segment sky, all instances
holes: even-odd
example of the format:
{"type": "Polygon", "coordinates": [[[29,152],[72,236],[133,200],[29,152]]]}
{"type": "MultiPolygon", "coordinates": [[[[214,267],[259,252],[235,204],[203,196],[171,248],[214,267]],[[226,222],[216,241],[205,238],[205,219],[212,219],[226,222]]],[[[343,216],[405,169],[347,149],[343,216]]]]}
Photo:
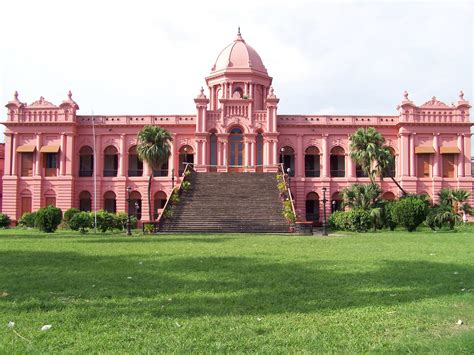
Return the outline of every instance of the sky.
{"type": "MultiPolygon", "coordinates": [[[[195,112],[193,98],[197,95],[219,52],[235,39],[238,25],[244,39],[259,53],[273,81],[274,92],[280,97],[279,114],[397,114],[396,105],[401,102],[403,90],[407,90],[415,103],[421,105],[433,96],[449,104],[457,99],[460,89],[464,91],[466,99],[473,101],[474,63],[474,2],[380,1],[246,1],[153,1],[137,0],[27,1],[17,0],[0,2],[0,37],[2,44],[0,51],[0,102],[6,104],[18,89],[20,101],[30,103],[42,96],[56,104],[67,98],[68,89],[80,107],[79,114],[166,114],[191,114],[195,112]]],[[[1,121],[6,120],[6,108],[3,108],[1,121]]]]}

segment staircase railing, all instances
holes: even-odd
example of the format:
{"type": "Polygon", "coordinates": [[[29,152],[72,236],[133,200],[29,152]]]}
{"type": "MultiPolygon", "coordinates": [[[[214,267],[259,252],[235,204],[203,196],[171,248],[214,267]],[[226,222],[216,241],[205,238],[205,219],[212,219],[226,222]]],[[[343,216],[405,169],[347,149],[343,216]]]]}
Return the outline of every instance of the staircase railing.
{"type": "Polygon", "coordinates": [[[281,173],[283,177],[283,181],[285,185],[285,189],[288,196],[289,202],[290,200],[291,207],[293,214],[295,217],[296,220],[297,216],[294,204],[293,198],[291,193],[291,189],[289,181],[289,175],[285,172],[283,163],[279,163],[278,166],[279,170],[281,173]]]}
{"type": "Polygon", "coordinates": [[[181,180],[179,184],[174,187],[169,195],[163,208],[162,213],[158,217],[155,228],[154,233],[158,232],[164,221],[167,217],[169,212],[166,211],[171,211],[172,205],[171,201],[173,194],[179,194],[182,190],[183,182],[187,181],[187,179],[191,172],[195,170],[192,163],[184,163],[185,167],[181,176],[181,180]]]}

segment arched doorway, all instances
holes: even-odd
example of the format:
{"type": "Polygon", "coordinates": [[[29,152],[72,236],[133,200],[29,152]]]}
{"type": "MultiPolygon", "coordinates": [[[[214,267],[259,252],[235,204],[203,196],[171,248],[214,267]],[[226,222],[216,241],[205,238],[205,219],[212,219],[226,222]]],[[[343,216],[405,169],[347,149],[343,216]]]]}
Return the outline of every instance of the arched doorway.
{"type": "Polygon", "coordinates": [[[318,194],[314,192],[311,192],[307,194],[306,199],[306,220],[309,221],[313,221],[313,223],[315,223],[319,222],[319,215],[320,207],[319,198],[318,194]]]}
{"type": "Polygon", "coordinates": [[[79,176],[82,177],[91,177],[93,174],[94,163],[93,150],[90,146],[84,146],[80,149],[79,154],[79,176]]]}
{"type": "Polygon", "coordinates": [[[295,160],[295,156],[293,148],[289,146],[285,146],[280,149],[280,164],[283,164],[283,166],[285,173],[288,173],[288,169],[290,169],[290,176],[294,176],[295,174],[295,168],[294,164],[295,160]]]}
{"type": "Polygon", "coordinates": [[[256,137],[256,166],[257,164],[256,171],[259,172],[263,172],[263,151],[264,141],[262,133],[258,133],[256,137]]]}
{"type": "Polygon", "coordinates": [[[138,157],[136,146],[131,146],[128,152],[128,175],[129,177],[133,177],[142,176],[143,174],[143,163],[138,157]]]}
{"type": "Polygon", "coordinates": [[[217,160],[218,154],[217,155],[218,145],[218,140],[217,136],[215,132],[212,132],[209,139],[210,143],[210,147],[209,152],[210,156],[209,158],[210,164],[209,171],[213,172],[217,172],[218,158],[217,160]]]}
{"type": "Polygon", "coordinates": [[[389,201],[392,201],[396,199],[396,198],[395,194],[389,191],[384,193],[383,194],[381,197],[383,200],[389,201]]]}
{"type": "Polygon", "coordinates": [[[130,204],[127,203],[127,210],[128,212],[128,207],[130,207],[130,214],[136,217],[139,221],[141,218],[142,202],[142,198],[140,192],[136,191],[132,191],[130,195],[130,204]]]}
{"type": "Polygon", "coordinates": [[[320,153],[318,148],[314,146],[309,146],[305,151],[305,177],[320,177],[320,153]]]}
{"type": "Polygon", "coordinates": [[[183,173],[185,168],[186,163],[190,164],[194,164],[194,152],[192,147],[188,145],[184,145],[186,146],[182,146],[179,150],[179,173],[180,177],[183,173]]]}
{"type": "Polygon", "coordinates": [[[103,162],[104,166],[103,171],[103,176],[106,177],[113,177],[117,176],[118,168],[118,151],[116,147],[112,146],[108,146],[104,151],[104,160],[103,162]]]}
{"type": "Polygon", "coordinates": [[[116,213],[116,195],[113,191],[109,191],[104,194],[104,210],[110,213],[116,213]]]}
{"type": "Polygon", "coordinates": [[[163,209],[165,205],[167,200],[167,196],[165,192],[161,191],[159,191],[155,193],[154,198],[154,217],[155,221],[157,219],[159,215],[159,211],[163,209]]]}
{"type": "Polygon", "coordinates": [[[345,175],[345,152],[343,148],[339,146],[333,147],[330,153],[330,169],[331,177],[344,177],[345,175]]]}
{"type": "Polygon", "coordinates": [[[92,204],[91,201],[91,194],[87,191],[82,191],[79,195],[79,207],[80,211],[84,211],[88,212],[91,211],[92,204]]]}
{"type": "Polygon", "coordinates": [[[244,160],[243,162],[244,152],[243,133],[240,128],[236,127],[231,130],[228,141],[229,143],[229,171],[238,172],[238,171],[243,171],[244,160]]]}

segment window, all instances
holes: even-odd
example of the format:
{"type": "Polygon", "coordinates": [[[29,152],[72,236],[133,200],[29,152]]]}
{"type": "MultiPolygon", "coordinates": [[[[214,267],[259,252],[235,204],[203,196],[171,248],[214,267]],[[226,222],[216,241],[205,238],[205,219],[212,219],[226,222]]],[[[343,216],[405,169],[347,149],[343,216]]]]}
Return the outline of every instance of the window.
{"type": "Polygon", "coordinates": [[[91,211],[92,203],[91,198],[91,194],[87,191],[82,191],[79,196],[79,207],[80,211],[87,211],[85,212],[91,211]]]}
{"type": "Polygon", "coordinates": [[[85,146],[80,149],[79,154],[79,176],[82,177],[91,177],[93,174],[93,167],[94,163],[93,156],[93,152],[92,148],[88,146],[85,146]]]}
{"type": "Polygon", "coordinates": [[[54,206],[55,208],[56,204],[56,198],[53,196],[46,196],[45,199],[45,204],[46,208],[48,206],[54,206]]]}
{"type": "Polygon", "coordinates": [[[396,159],[394,150],[391,148],[389,148],[392,159],[383,172],[383,176],[386,177],[395,177],[396,173],[396,159]]]}
{"type": "Polygon", "coordinates": [[[153,171],[155,177],[161,177],[168,176],[169,166],[169,164],[167,160],[166,162],[153,171]]]}
{"type": "Polygon", "coordinates": [[[313,221],[313,223],[318,222],[319,220],[319,197],[315,192],[311,192],[307,194],[306,199],[305,210],[306,208],[306,220],[309,221],[313,221]]]}
{"type": "Polygon", "coordinates": [[[345,175],[345,152],[343,148],[338,146],[334,147],[331,151],[330,160],[330,169],[331,177],[344,177],[345,175]]]}
{"type": "Polygon", "coordinates": [[[293,148],[289,146],[285,146],[280,149],[280,164],[283,164],[284,172],[288,174],[288,169],[290,169],[289,175],[294,177],[295,173],[295,165],[294,167],[295,159],[295,154],[293,148]]]}
{"type": "Polygon", "coordinates": [[[136,146],[134,146],[129,149],[128,154],[128,176],[131,177],[142,176],[143,174],[143,163],[140,159],[139,161],[138,155],[136,151],[136,146]]]}
{"type": "Polygon", "coordinates": [[[359,164],[356,164],[356,177],[368,177],[367,173],[365,172],[359,164]]]}
{"type": "Polygon", "coordinates": [[[218,141],[217,137],[215,133],[210,134],[210,151],[209,149],[210,157],[210,171],[213,172],[217,171],[217,164],[218,166],[217,157],[217,149],[218,149],[217,145],[218,141]]]}
{"type": "Polygon", "coordinates": [[[312,147],[308,147],[305,151],[305,176],[308,177],[319,177],[320,175],[320,155],[319,151],[317,147],[311,146],[312,147]]]}
{"type": "Polygon", "coordinates": [[[20,153],[21,155],[21,176],[32,176],[33,174],[33,153],[20,153]]]}
{"type": "Polygon", "coordinates": [[[45,176],[57,176],[58,160],[58,153],[44,153],[45,176]]]}
{"type": "Polygon", "coordinates": [[[454,178],[455,176],[456,167],[455,162],[455,154],[444,154],[442,155],[443,173],[443,177],[446,178],[454,178]]]}
{"type": "Polygon", "coordinates": [[[417,169],[418,167],[418,172],[417,176],[420,177],[430,177],[431,175],[431,171],[430,154],[427,154],[423,153],[421,154],[417,154],[418,164],[417,169]]]}
{"type": "Polygon", "coordinates": [[[110,213],[116,213],[116,195],[114,192],[110,191],[109,191],[104,194],[104,210],[110,213]]]}
{"type": "Polygon", "coordinates": [[[104,165],[103,176],[106,177],[113,177],[117,176],[118,168],[118,153],[117,149],[113,146],[108,146],[104,151],[104,165]]]}

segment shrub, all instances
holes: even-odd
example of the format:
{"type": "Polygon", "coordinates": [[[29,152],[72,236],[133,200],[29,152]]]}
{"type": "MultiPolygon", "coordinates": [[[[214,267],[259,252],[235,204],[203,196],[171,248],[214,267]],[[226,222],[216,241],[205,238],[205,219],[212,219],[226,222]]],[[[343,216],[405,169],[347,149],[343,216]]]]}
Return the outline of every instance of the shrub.
{"type": "Polygon", "coordinates": [[[291,203],[292,202],[288,199],[283,202],[283,209],[282,213],[285,219],[290,223],[294,223],[296,220],[296,216],[293,211],[291,203]]]}
{"type": "Polygon", "coordinates": [[[426,200],[417,196],[408,196],[402,198],[394,203],[391,209],[391,216],[393,221],[398,224],[406,228],[410,232],[415,231],[418,226],[425,221],[428,211],[428,206],[426,200]]]}
{"type": "Polygon", "coordinates": [[[10,226],[11,221],[8,215],[1,213],[0,214],[0,227],[2,228],[6,228],[10,226]]]}
{"type": "Polygon", "coordinates": [[[80,212],[73,215],[69,222],[69,225],[72,230],[78,230],[83,234],[87,233],[89,228],[93,228],[93,217],[90,213],[86,212],[80,212]]]}
{"type": "Polygon", "coordinates": [[[461,221],[461,217],[457,214],[453,212],[453,210],[451,206],[444,204],[436,205],[430,208],[427,215],[425,223],[429,227],[433,230],[440,229],[447,226],[449,229],[453,230],[456,223],[461,221]]]}
{"type": "Polygon", "coordinates": [[[191,187],[191,183],[188,181],[183,181],[181,184],[181,188],[186,191],[187,190],[191,187]]]}
{"type": "Polygon", "coordinates": [[[351,231],[360,232],[366,232],[372,227],[373,223],[373,219],[370,212],[362,209],[354,209],[349,211],[338,211],[331,214],[329,218],[329,223],[332,228],[339,230],[351,231]]]}
{"type": "MultiPolygon", "coordinates": [[[[128,218],[128,214],[124,212],[118,212],[115,216],[116,224],[115,228],[120,230],[124,230],[127,228],[128,218]]],[[[132,215],[130,219],[131,223],[131,228],[136,228],[137,226],[137,220],[136,216],[132,215]]]]}
{"type": "Polygon", "coordinates": [[[115,214],[113,214],[103,210],[98,210],[96,216],[97,214],[97,227],[101,232],[112,231],[112,230],[117,228],[118,223],[115,214]]]}
{"type": "Polygon", "coordinates": [[[64,220],[67,224],[71,220],[73,216],[81,212],[80,211],[80,210],[76,208],[69,208],[64,214],[64,220]]]}
{"type": "Polygon", "coordinates": [[[51,205],[40,209],[36,212],[35,225],[38,229],[42,231],[47,233],[51,233],[55,231],[58,227],[62,220],[62,210],[51,205]]]}
{"type": "Polygon", "coordinates": [[[392,231],[396,228],[397,224],[393,219],[391,210],[392,211],[394,204],[397,201],[386,201],[384,205],[384,211],[383,215],[384,221],[384,225],[387,227],[392,231]]]}
{"type": "Polygon", "coordinates": [[[20,227],[27,228],[33,228],[35,227],[35,223],[36,213],[34,212],[28,213],[30,212],[27,212],[22,215],[22,217],[18,220],[18,224],[20,227]]]}

